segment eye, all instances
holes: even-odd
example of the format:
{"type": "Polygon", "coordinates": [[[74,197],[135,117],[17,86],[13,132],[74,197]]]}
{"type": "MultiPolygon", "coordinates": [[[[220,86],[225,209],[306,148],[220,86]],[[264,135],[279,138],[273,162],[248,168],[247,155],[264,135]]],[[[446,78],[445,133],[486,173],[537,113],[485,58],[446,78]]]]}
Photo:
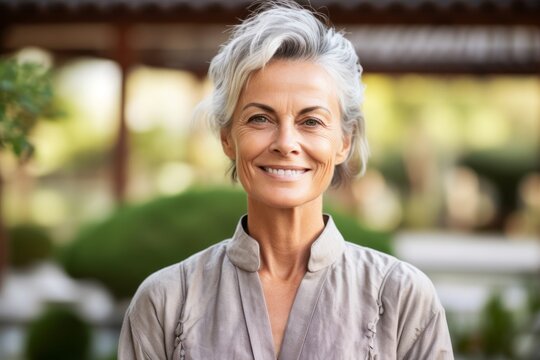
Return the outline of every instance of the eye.
{"type": "Polygon", "coordinates": [[[309,127],[316,127],[320,125],[322,125],[321,121],[317,119],[313,118],[308,118],[302,123],[305,125],[309,127]]]}
{"type": "Polygon", "coordinates": [[[248,120],[249,123],[259,124],[263,124],[267,122],[268,122],[268,120],[265,116],[259,115],[255,115],[251,117],[248,120]]]}

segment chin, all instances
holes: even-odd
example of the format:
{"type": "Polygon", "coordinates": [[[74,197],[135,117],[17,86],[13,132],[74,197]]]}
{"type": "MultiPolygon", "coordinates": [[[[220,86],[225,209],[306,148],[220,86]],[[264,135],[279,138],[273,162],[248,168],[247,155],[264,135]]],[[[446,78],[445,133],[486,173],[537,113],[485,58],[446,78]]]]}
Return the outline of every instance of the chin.
{"type": "Polygon", "coordinates": [[[275,189],[272,191],[253,194],[247,194],[251,199],[268,207],[280,209],[288,209],[297,208],[310,203],[322,196],[322,194],[315,195],[311,194],[303,194],[293,190],[284,191],[275,189]]]}

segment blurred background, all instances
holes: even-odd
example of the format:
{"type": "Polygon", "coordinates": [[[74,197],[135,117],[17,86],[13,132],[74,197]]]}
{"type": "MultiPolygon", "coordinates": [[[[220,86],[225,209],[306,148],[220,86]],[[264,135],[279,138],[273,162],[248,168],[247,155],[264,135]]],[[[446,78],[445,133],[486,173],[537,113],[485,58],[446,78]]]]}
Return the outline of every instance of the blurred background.
{"type": "MultiPolygon", "coordinates": [[[[232,184],[227,173],[229,164],[215,135],[202,125],[190,122],[193,109],[211,88],[206,76],[209,62],[228,35],[227,30],[248,14],[249,1],[201,0],[0,0],[0,359],[115,359],[116,344],[123,314],[138,284],[150,273],[232,235],[239,216],[245,211],[245,198],[239,186],[232,184]]],[[[328,191],[327,208],[348,240],[388,252],[416,265],[431,277],[446,309],[457,359],[540,359],[540,20],[540,2],[532,0],[311,0],[312,6],[328,15],[338,29],[344,29],[357,50],[363,68],[366,93],[364,108],[372,156],[367,174],[346,187],[328,191]]]]}

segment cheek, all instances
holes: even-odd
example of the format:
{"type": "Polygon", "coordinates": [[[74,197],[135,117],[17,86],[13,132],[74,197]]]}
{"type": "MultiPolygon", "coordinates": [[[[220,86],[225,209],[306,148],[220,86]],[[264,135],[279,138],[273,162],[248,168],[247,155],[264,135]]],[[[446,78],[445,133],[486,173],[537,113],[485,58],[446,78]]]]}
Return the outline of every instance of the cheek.
{"type": "Polygon", "coordinates": [[[339,137],[328,134],[323,136],[314,136],[310,141],[306,141],[306,150],[315,161],[326,166],[333,167],[335,163],[338,150],[340,144],[339,137]]]}
{"type": "Polygon", "coordinates": [[[237,156],[241,158],[236,160],[248,160],[252,159],[263,152],[269,145],[269,141],[271,141],[271,131],[262,131],[260,130],[256,131],[249,129],[239,129],[235,134],[236,152],[237,156]]]}

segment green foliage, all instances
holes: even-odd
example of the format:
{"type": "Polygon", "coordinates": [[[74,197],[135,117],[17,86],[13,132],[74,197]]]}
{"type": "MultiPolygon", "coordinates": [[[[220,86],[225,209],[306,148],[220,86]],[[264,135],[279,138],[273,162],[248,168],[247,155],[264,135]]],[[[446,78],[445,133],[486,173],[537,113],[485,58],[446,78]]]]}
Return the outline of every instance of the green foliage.
{"type": "Polygon", "coordinates": [[[52,107],[53,95],[50,74],[37,64],[25,63],[20,64],[13,60],[0,59],[0,150],[7,149],[13,152],[17,157],[26,158],[32,154],[34,148],[27,138],[27,134],[41,116],[54,116],[52,107]]]}
{"type": "Polygon", "coordinates": [[[496,292],[489,298],[480,314],[480,322],[472,327],[463,328],[457,325],[455,315],[447,314],[448,322],[455,354],[464,359],[540,359],[536,354],[540,355],[540,328],[538,328],[540,313],[538,309],[539,289],[538,281],[534,280],[524,283],[524,288],[529,290],[529,301],[524,308],[509,310],[504,305],[500,293],[496,292]]]}
{"type": "Polygon", "coordinates": [[[540,314],[540,284],[536,281],[531,281],[527,283],[526,282],[526,286],[528,295],[527,303],[528,307],[528,310],[531,314],[538,313],[540,314]]]}
{"type": "MultiPolygon", "coordinates": [[[[246,212],[246,201],[245,194],[239,190],[223,189],[199,190],[190,191],[176,196],[158,199],[145,204],[122,208],[105,221],[83,230],[71,245],[62,252],[61,261],[68,272],[74,277],[89,277],[99,279],[118,297],[127,297],[132,296],[137,287],[146,276],[163,267],[177,262],[215,243],[232,236],[240,216],[246,212]]],[[[347,240],[376,246],[383,251],[389,251],[389,236],[366,231],[353,220],[338,214],[335,219],[347,240]]]]}
{"type": "Polygon", "coordinates": [[[107,356],[101,358],[98,360],[117,360],[117,353],[115,352],[107,356]]]}
{"type": "Polygon", "coordinates": [[[34,225],[27,224],[13,227],[8,230],[10,243],[9,248],[9,263],[14,267],[25,267],[34,263],[37,261],[45,259],[51,256],[52,252],[52,241],[45,229],[34,225]]]}
{"type": "Polygon", "coordinates": [[[514,354],[513,343],[516,333],[512,312],[505,308],[500,295],[494,294],[488,301],[482,313],[482,319],[480,327],[480,331],[484,355],[494,356],[497,355],[504,355],[510,358],[514,358],[514,354]]]}
{"type": "Polygon", "coordinates": [[[88,359],[91,337],[91,328],[77,315],[73,311],[62,307],[56,306],[50,308],[41,316],[32,322],[29,327],[26,345],[26,353],[28,360],[83,360],[88,359]]]}

